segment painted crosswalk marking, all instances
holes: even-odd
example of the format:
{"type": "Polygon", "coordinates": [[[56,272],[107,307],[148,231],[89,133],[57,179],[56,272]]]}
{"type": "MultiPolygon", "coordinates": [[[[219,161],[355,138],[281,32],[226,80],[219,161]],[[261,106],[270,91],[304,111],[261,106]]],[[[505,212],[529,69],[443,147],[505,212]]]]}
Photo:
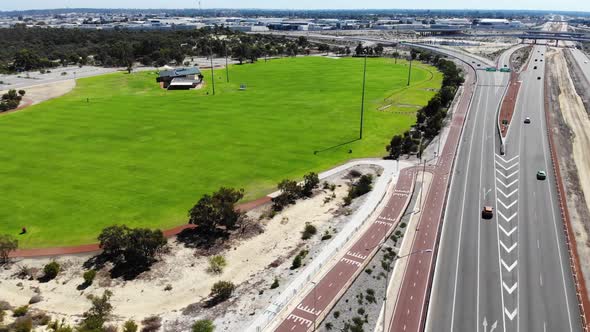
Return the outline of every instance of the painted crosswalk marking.
{"type": "Polygon", "coordinates": [[[297,306],[297,310],[298,309],[305,312],[315,316],[318,316],[321,312],[321,310],[315,310],[313,307],[305,306],[301,303],[297,306]]]}
{"type": "Polygon", "coordinates": [[[361,265],[362,264],[354,260],[346,258],[342,258],[341,261],[347,264],[356,266],[360,267],[361,265]]]}
{"type": "Polygon", "coordinates": [[[347,255],[348,255],[352,257],[358,258],[362,260],[364,260],[368,257],[366,255],[362,255],[361,253],[349,251],[348,250],[347,255]]]}
{"type": "Polygon", "coordinates": [[[290,314],[287,318],[287,320],[289,320],[300,325],[305,325],[309,328],[312,325],[313,321],[309,320],[299,316],[292,314],[290,314]]]}

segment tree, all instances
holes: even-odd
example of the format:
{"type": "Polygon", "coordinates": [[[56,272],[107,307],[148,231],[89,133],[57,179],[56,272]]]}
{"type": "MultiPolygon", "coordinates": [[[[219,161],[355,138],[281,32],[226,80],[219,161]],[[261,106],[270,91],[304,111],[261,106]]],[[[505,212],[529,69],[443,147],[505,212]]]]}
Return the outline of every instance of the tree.
{"type": "Polygon", "coordinates": [[[308,197],[312,196],[313,189],[317,188],[320,182],[318,174],[314,173],[315,172],[311,172],[305,175],[304,176],[304,182],[302,187],[300,191],[301,192],[301,196],[308,197]]]}
{"type": "Polygon", "coordinates": [[[362,43],[359,42],[359,43],[355,49],[355,55],[358,56],[362,55],[363,54],[365,50],[362,44],[362,43]]]}
{"type": "Polygon", "coordinates": [[[205,319],[200,320],[196,321],[192,328],[192,332],[214,332],[215,328],[215,326],[211,320],[205,319]]]}
{"type": "Polygon", "coordinates": [[[389,153],[389,156],[391,159],[398,160],[402,153],[402,147],[403,139],[401,135],[394,135],[391,140],[389,145],[387,145],[386,149],[389,153]]]}
{"type": "Polygon", "coordinates": [[[285,179],[279,183],[277,187],[281,192],[277,197],[272,198],[273,206],[274,211],[280,211],[285,207],[289,205],[294,203],[301,195],[301,188],[296,181],[285,179]]]}
{"type": "Polygon", "coordinates": [[[381,56],[383,53],[384,49],[383,44],[379,43],[378,42],[377,46],[374,47],[374,51],[376,55],[381,56]]]}
{"type": "Polygon", "coordinates": [[[4,264],[8,262],[9,260],[9,254],[14,251],[18,248],[18,240],[11,236],[6,234],[0,234],[0,264],[4,264]]]}
{"type": "Polygon", "coordinates": [[[231,282],[227,281],[217,281],[213,286],[211,290],[211,294],[210,295],[212,304],[216,304],[224,301],[230,298],[233,293],[235,289],[235,285],[231,282]]]}
{"type": "Polygon", "coordinates": [[[139,228],[132,229],[124,225],[120,226],[116,225],[105,228],[98,237],[100,247],[105,255],[110,258],[117,264],[127,264],[138,267],[146,266],[153,262],[155,255],[159,254],[167,244],[167,240],[164,236],[161,230],[154,230],[139,228]]]}
{"type": "Polygon", "coordinates": [[[83,273],[83,277],[85,285],[91,285],[94,280],[96,276],[96,270],[92,269],[83,273]]]}
{"type": "Polygon", "coordinates": [[[199,226],[202,232],[211,234],[215,232],[219,226],[223,226],[227,230],[233,229],[239,225],[243,218],[243,213],[236,208],[236,203],[243,198],[244,194],[243,189],[235,190],[237,189],[221,187],[218,191],[213,193],[212,195],[206,194],[188,211],[189,223],[199,226]]]}

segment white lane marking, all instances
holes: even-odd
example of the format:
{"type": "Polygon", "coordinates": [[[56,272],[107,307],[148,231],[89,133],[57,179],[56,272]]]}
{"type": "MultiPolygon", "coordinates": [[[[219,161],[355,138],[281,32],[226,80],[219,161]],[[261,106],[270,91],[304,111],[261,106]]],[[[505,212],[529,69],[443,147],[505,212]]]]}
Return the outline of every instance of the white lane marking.
{"type": "Polygon", "coordinates": [[[497,201],[506,209],[510,209],[513,206],[519,201],[517,200],[516,200],[512,203],[508,205],[506,205],[500,200],[497,201]]]}
{"type": "Polygon", "coordinates": [[[500,241],[499,242],[500,244],[504,250],[508,253],[510,253],[515,247],[516,249],[517,243],[515,243],[509,248],[500,241]]]}
{"type": "Polygon", "coordinates": [[[504,262],[505,261],[501,259],[501,263],[504,268],[509,272],[510,272],[515,268],[517,264],[517,260],[515,261],[514,262],[511,266],[509,266],[504,262]]]}
{"type": "Polygon", "coordinates": [[[497,226],[504,232],[506,236],[510,237],[512,233],[514,233],[516,231],[517,227],[518,226],[516,226],[508,232],[500,225],[497,226]]]}
{"type": "Polygon", "coordinates": [[[507,217],[499,211],[498,212],[498,213],[502,218],[508,222],[509,222],[516,217],[517,213],[515,213],[509,217],[507,217]]]}
{"type": "Polygon", "coordinates": [[[504,193],[503,191],[498,188],[497,189],[498,193],[499,192],[507,198],[508,198],[514,194],[514,193],[518,192],[518,189],[516,189],[512,192],[508,194],[504,193]]]}
{"type": "Polygon", "coordinates": [[[539,279],[540,285],[542,288],[543,285],[543,281],[542,276],[543,275],[539,274],[539,279]]]}
{"type": "Polygon", "coordinates": [[[509,287],[506,283],[502,282],[504,289],[510,294],[512,294],[517,287],[518,282],[515,282],[513,286],[509,287]]]}
{"type": "Polygon", "coordinates": [[[508,318],[512,321],[516,315],[517,313],[518,308],[514,309],[515,310],[511,312],[506,308],[504,308],[505,313],[508,318]]]}
{"type": "Polygon", "coordinates": [[[504,183],[504,182],[497,178],[496,181],[503,185],[505,188],[509,188],[513,185],[518,182],[518,179],[516,179],[510,183],[508,184],[504,183]]]}
{"type": "Polygon", "coordinates": [[[502,164],[496,161],[496,165],[499,166],[506,171],[508,171],[515,167],[516,166],[518,166],[518,163],[516,163],[508,167],[503,166],[502,164]]]}
{"type": "Polygon", "coordinates": [[[496,169],[496,172],[500,175],[504,177],[506,179],[508,179],[517,174],[518,174],[519,170],[517,170],[512,173],[508,175],[503,174],[499,169],[496,169]]]}
{"type": "Polygon", "coordinates": [[[496,157],[500,159],[506,163],[510,163],[514,160],[520,156],[518,155],[517,155],[514,157],[508,160],[507,160],[501,156],[496,154],[496,157]]]}

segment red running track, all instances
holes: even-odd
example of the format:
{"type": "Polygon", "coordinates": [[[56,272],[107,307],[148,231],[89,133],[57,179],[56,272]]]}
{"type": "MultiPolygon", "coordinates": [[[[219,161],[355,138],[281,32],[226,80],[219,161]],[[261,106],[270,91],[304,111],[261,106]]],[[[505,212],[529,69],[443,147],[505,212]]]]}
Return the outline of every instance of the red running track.
{"type": "Polygon", "coordinates": [[[369,261],[385,238],[392,232],[404,213],[409,203],[414,186],[415,168],[406,168],[401,171],[393,193],[386,205],[375,220],[364,233],[349,249],[340,259],[321,279],[296,307],[288,314],[275,331],[286,332],[304,332],[313,329],[315,323],[319,324],[335,303],[347,289],[369,261]]]}
{"type": "Polygon", "coordinates": [[[451,125],[444,147],[437,164],[433,171],[433,178],[427,194],[423,212],[418,222],[417,230],[415,234],[410,252],[426,249],[434,249],[435,255],[425,254],[409,256],[406,268],[394,310],[393,317],[389,324],[389,331],[402,332],[415,332],[424,331],[425,311],[428,304],[439,237],[447,196],[451,172],[466,117],[470,106],[470,102],[474,91],[475,72],[470,68],[458,106],[452,118],[451,125]]]}

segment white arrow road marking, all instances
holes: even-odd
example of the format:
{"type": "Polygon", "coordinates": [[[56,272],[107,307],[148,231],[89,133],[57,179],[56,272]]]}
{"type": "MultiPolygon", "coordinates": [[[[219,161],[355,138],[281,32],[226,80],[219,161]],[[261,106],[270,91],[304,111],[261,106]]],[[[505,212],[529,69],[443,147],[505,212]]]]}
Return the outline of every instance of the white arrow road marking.
{"type": "Polygon", "coordinates": [[[514,167],[518,165],[518,163],[513,164],[512,166],[506,167],[504,166],[500,163],[496,161],[496,164],[506,171],[508,171],[514,167]]]}
{"type": "Polygon", "coordinates": [[[512,233],[516,231],[517,227],[518,226],[516,226],[508,232],[500,225],[497,226],[506,234],[506,236],[510,237],[512,233]]]}
{"type": "Polygon", "coordinates": [[[511,272],[517,264],[517,261],[513,261],[515,262],[510,266],[508,266],[502,259],[501,262],[505,269],[509,272],[511,272]]]}
{"type": "Polygon", "coordinates": [[[497,188],[498,193],[499,192],[507,198],[508,198],[514,194],[519,190],[517,189],[516,189],[509,194],[504,193],[501,189],[497,188]]]}
{"type": "Polygon", "coordinates": [[[498,173],[500,175],[506,179],[507,179],[517,174],[518,174],[518,170],[517,170],[512,173],[508,175],[503,174],[499,169],[496,169],[496,170],[498,173]]]}
{"type": "Polygon", "coordinates": [[[500,241],[501,242],[499,242],[503,249],[508,253],[510,253],[517,245],[517,243],[515,243],[509,248],[500,241]]]}
{"type": "Polygon", "coordinates": [[[510,163],[511,162],[520,156],[518,156],[518,155],[514,157],[509,160],[504,159],[504,158],[499,155],[496,155],[497,158],[498,156],[498,158],[506,163],[510,163]]]}
{"type": "Polygon", "coordinates": [[[484,328],[484,332],[487,332],[487,325],[488,327],[487,319],[488,318],[484,317],[484,320],[482,324],[484,328]]]}
{"type": "Polygon", "coordinates": [[[513,320],[517,313],[517,309],[518,309],[517,307],[512,313],[507,310],[509,309],[504,308],[505,312],[505,313],[510,320],[513,320]]]}
{"type": "Polygon", "coordinates": [[[517,200],[516,200],[512,203],[508,205],[505,205],[502,201],[498,200],[498,201],[505,209],[509,209],[513,206],[519,201],[517,200]]]}
{"type": "Polygon", "coordinates": [[[490,332],[493,332],[497,327],[497,323],[499,322],[495,321],[493,325],[491,327],[490,332]]]}
{"type": "Polygon", "coordinates": [[[508,222],[510,222],[515,216],[516,218],[517,213],[515,213],[509,217],[507,217],[499,211],[498,210],[498,214],[504,219],[508,222]]]}
{"type": "Polygon", "coordinates": [[[505,184],[504,182],[499,179],[497,179],[497,183],[498,182],[504,186],[504,187],[508,188],[510,187],[517,182],[518,182],[518,179],[516,179],[510,183],[509,184],[505,184]]]}
{"type": "Polygon", "coordinates": [[[510,294],[514,293],[513,292],[517,287],[517,281],[512,287],[508,287],[503,281],[503,286],[506,291],[510,294]]]}

